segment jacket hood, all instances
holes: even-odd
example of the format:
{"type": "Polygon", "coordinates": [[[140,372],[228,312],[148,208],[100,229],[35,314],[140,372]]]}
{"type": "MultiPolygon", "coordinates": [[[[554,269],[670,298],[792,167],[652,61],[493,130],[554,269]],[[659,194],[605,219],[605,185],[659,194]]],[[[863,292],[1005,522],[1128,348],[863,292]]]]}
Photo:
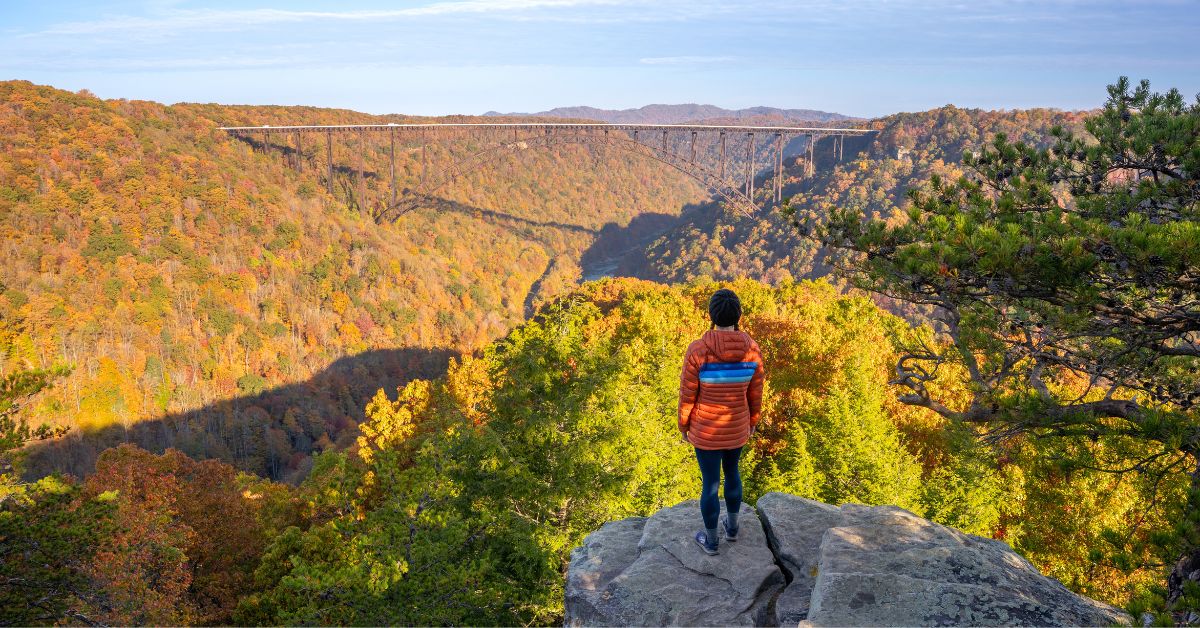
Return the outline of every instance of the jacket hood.
{"type": "Polygon", "coordinates": [[[714,330],[706,331],[702,339],[709,352],[723,362],[741,362],[751,347],[751,338],[746,332],[735,330],[714,330]]]}

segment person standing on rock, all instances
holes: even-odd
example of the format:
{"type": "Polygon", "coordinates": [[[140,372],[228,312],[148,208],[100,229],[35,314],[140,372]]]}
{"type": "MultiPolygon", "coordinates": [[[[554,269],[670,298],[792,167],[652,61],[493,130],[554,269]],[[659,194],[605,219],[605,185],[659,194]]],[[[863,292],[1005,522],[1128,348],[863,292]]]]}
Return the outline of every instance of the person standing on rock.
{"type": "Polygon", "coordinates": [[[706,554],[718,554],[719,535],[717,530],[720,506],[718,493],[722,469],[725,477],[724,492],[727,513],[723,526],[727,541],[737,541],[738,515],[742,494],[742,484],[738,466],[742,449],[755,430],[761,416],[761,402],[765,374],[758,345],[747,333],[739,330],[738,325],[742,312],[739,298],[732,290],[720,289],[711,296],[708,306],[712,327],[699,339],[690,344],[683,360],[678,411],[678,427],[685,441],[693,444],[702,477],[700,507],[704,530],[696,533],[694,540],[706,554]]]}

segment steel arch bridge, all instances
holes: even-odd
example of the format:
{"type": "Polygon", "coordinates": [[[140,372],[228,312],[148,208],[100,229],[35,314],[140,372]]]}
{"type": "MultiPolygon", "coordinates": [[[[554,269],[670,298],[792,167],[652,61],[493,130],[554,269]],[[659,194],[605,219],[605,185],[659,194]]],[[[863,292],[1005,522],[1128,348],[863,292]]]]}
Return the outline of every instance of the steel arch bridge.
{"type": "Polygon", "coordinates": [[[805,159],[805,176],[812,176],[818,142],[825,139],[836,160],[841,160],[846,138],[867,135],[873,130],[849,128],[673,124],[538,123],[435,123],[427,124],[323,125],[224,127],[218,129],[269,152],[274,148],[288,156],[292,166],[301,171],[307,159],[304,147],[315,145],[304,138],[315,136],[318,145],[311,161],[325,163],[324,185],[333,193],[335,170],[347,170],[334,162],[335,137],[356,151],[355,177],[357,205],[365,207],[364,164],[368,137],[387,140],[391,199],[370,212],[378,223],[394,219],[427,201],[468,173],[494,164],[524,150],[570,144],[612,147],[653,159],[690,177],[734,208],[745,213],[779,205],[783,199],[785,148],[802,142],[797,159],[805,159]],[[415,185],[400,187],[396,167],[397,141],[420,151],[420,176],[415,185]],[[431,168],[428,152],[430,145],[445,147],[456,144],[467,146],[457,154],[451,152],[449,166],[431,168]],[[324,139],[324,160],[318,159],[320,139],[324,139]],[[764,179],[756,191],[757,178],[764,179]],[[765,169],[770,177],[759,177],[765,169]],[[769,180],[770,193],[763,189],[769,180]]]}

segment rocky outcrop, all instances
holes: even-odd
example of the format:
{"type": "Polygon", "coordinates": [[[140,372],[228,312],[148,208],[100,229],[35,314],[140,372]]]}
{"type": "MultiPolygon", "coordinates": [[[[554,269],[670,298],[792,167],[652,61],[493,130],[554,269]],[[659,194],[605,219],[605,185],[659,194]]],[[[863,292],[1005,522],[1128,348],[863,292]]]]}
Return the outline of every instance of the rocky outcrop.
{"type": "Polygon", "coordinates": [[[724,543],[718,556],[707,556],[692,541],[699,518],[698,502],[693,500],[660,510],[649,518],[638,517],[608,523],[586,538],[583,545],[572,551],[566,586],[566,624],[572,626],[597,625],[763,625],[772,622],[771,603],[786,582],[767,544],[765,533],[751,506],[743,503],[741,512],[749,514],[739,522],[739,540],[735,543],[724,543]]]}
{"type": "Polygon", "coordinates": [[[706,556],[690,539],[699,526],[698,504],[694,500],[661,510],[651,516],[606,523],[572,552],[566,586],[566,625],[614,625],[796,625],[801,622],[815,626],[930,625],[987,625],[1086,626],[1128,623],[1130,618],[1116,609],[1070,592],[1060,582],[1044,576],[1003,542],[966,534],[931,522],[897,507],[833,506],[781,493],[768,493],[753,507],[743,504],[739,539],[737,543],[722,542],[719,556],[706,556]]]}
{"type": "Polygon", "coordinates": [[[890,506],[871,507],[853,504],[837,507],[781,493],[771,493],[761,497],[756,508],[768,531],[769,543],[792,579],[777,603],[777,620],[786,625],[804,619],[817,626],[870,625],[1024,625],[1047,626],[1079,625],[1088,626],[1128,623],[1129,618],[1112,607],[1073,593],[1059,582],[1045,576],[1004,542],[966,534],[931,522],[902,509],[890,506]]]}

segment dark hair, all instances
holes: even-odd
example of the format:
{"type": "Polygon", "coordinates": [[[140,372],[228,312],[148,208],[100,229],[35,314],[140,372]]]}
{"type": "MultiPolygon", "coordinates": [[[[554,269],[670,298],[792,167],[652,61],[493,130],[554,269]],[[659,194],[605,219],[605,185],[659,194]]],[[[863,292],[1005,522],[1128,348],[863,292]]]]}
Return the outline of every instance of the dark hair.
{"type": "Polygon", "coordinates": [[[724,327],[732,326],[737,330],[742,311],[740,301],[736,293],[728,289],[721,289],[714,292],[709,301],[708,308],[713,325],[724,327]]]}

